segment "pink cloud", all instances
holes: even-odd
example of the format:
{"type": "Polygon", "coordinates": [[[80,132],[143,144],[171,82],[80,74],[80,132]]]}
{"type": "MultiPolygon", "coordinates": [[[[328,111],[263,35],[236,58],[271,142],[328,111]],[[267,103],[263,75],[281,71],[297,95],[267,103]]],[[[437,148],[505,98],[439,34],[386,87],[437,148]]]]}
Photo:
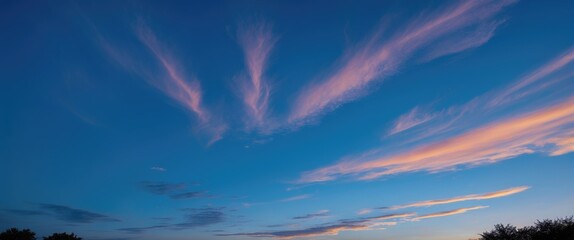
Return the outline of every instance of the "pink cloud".
{"type": "Polygon", "coordinates": [[[148,79],[150,83],[155,86],[167,95],[178,102],[188,110],[196,115],[199,122],[199,126],[198,131],[207,132],[210,136],[206,143],[210,145],[222,139],[223,135],[227,130],[227,125],[223,123],[220,119],[214,117],[213,114],[203,107],[203,95],[199,80],[194,77],[187,77],[182,73],[180,64],[165,50],[151,30],[141,23],[137,27],[136,31],[140,41],[146,45],[156,58],[165,71],[166,76],[162,78],[158,78],[148,79]]]}
{"type": "MultiPolygon", "coordinates": [[[[528,90],[528,87],[532,87],[537,82],[544,79],[548,76],[562,69],[569,64],[574,60],[574,46],[572,48],[543,66],[537,69],[531,73],[520,79],[516,83],[505,89],[495,97],[488,102],[488,106],[491,107],[507,103],[510,101],[514,101],[525,96],[524,92],[533,93],[540,89],[528,90]]],[[[538,86],[534,86],[535,88],[538,86]]]]}
{"type": "Polygon", "coordinates": [[[402,115],[393,123],[393,127],[389,130],[388,135],[392,135],[412,128],[429,121],[436,117],[435,114],[423,111],[420,107],[416,107],[406,114],[402,115]]]}
{"type": "Polygon", "coordinates": [[[198,124],[195,131],[208,136],[207,144],[210,145],[222,138],[227,129],[227,125],[203,106],[203,94],[199,80],[195,77],[185,75],[180,62],[168,51],[166,46],[161,43],[151,29],[146,26],[143,21],[139,21],[135,29],[136,36],[152,54],[160,69],[159,74],[153,71],[141,61],[136,59],[134,52],[129,52],[115,46],[108,41],[96,30],[95,31],[98,40],[105,53],[127,71],[144,79],[151,85],[158,89],[170,98],[182,106],[196,117],[198,124]]]}
{"type": "Polygon", "coordinates": [[[562,81],[571,78],[574,73],[572,72],[556,78],[549,79],[549,77],[563,71],[574,59],[574,46],[554,59],[514,82],[499,90],[489,92],[478,97],[462,105],[456,106],[452,106],[445,110],[439,111],[423,111],[419,105],[415,107],[407,113],[400,116],[395,122],[388,135],[396,134],[421,124],[429,122],[425,121],[427,117],[431,117],[436,120],[444,120],[442,121],[435,121],[436,125],[426,126],[425,131],[415,138],[420,139],[450,130],[451,130],[453,125],[461,119],[478,111],[486,112],[492,109],[502,108],[536,93],[551,85],[562,81]]]}
{"type": "MultiPolygon", "coordinates": [[[[293,124],[303,124],[307,121],[346,102],[353,100],[364,93],[367,87],[376,81],[382,80],[394,74],[410,57],[415,52],[424,48],[439,39],[450,37],[449,41],[460,42],[462,37],[452,34],[458,31],[491,19],[497,13],[506,6],[516,2],[512,0],[505,1],[462,1],[451,7],[439,13],[412,23],[388,40],[382,42],[380,32],[376,33],[369,39],[356,51],[343,58],[341,66],[320,82],[305,87],[297,97],[288,121],[293,124]]],[[[439,50],[439,55],[464,50],[471,47],[475,47],[489,39],[482,34],[477,34],[478,39],[471,40],[466,36],[462,36],[464,44],[460,44],[455,48],[439,50]]]]}
{"type": "Polygon", "coordinates": [[[361,180],[369,180],[388,175],[420,171],[435,172],[451,170],[461,166],[473,166],[492,163],[522,155],[537,152],[549,152],[548,147],[552,146],[551,155],[564,154],[572,150],[568,142],[571,137],[564,133],[573,131],[571,123],[574,123],[574,98],[571,97],[558,103],[516,117],[499,120],[470,130],[464,133],[451,137],[431,142],[394,154],[383,156],[364,155],[358,158],[352,158],[330,166],[304,173],[298,181],[303,183],[329,181],[344,177],[351,177],[361,180]]]}
{"type": "Polygon", "coordinates": [[[423,61],[428,61],[448,55],[479,47],[483,45],[491,39],[494,35],[495,31],[502,22],[503,21],[496,21],[498,22],[487,23],[479,25],[475,30],[469,33],[465,33],[459,37],[455,38],[450,38],[443,41],[435,45],[426,55],[422,57],[423,61]]]}
{"type": "Polygon", "coordinates": [[[265,23],[258,23],[253,25],[240,27],[238,34],[239,41],[245,55],[244,60],[248,70],[247,76],[240,78],[239,87],[242,99],[249,117],[249,125],[259,127],[264,127],[267,115],[271,91],[271,87],[268,81],[263,75],[267,66],[269,57],[276,40],[271,31],[271,27],[265,23]]]}
{"type": "Polygon", "coordinates": [[[141,42],[145,44],[159,62],[167,74],[166,78],[163,78],[161,82],[152,82],[153,85],[157,87],[169,96],[184,106],[198,117],[202,123],[210,119],[209,113],[202,108],[202,93],[199,81],[194,77],[186,79],[178,69],[180,68],[172,56],[168,55],[165,50],[160,44],[155,35],[149,28],[142,24],[139,24],[137,28],[137,34],[141,42]]]}

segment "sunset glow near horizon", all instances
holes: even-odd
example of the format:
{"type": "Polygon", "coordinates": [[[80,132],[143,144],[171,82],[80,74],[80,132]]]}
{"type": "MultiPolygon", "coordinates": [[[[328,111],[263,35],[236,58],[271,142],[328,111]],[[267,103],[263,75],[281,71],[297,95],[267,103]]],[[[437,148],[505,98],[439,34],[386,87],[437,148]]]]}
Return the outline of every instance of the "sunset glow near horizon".
{"type": "Polygon", "coordinates": [[[472,239],[499,223],[527,226],[539,219],[564,217],[574,215],[574,20],[572,1],[487,0],[481,1],[352,1],[7,1],[0,3],[2,62],[0,73],[0,231],[12,227],[33,229],[40,237],[56,232],[73,232],[87,240],[138,239],[148,240],[219,239],[402,239],[472,239]]]}

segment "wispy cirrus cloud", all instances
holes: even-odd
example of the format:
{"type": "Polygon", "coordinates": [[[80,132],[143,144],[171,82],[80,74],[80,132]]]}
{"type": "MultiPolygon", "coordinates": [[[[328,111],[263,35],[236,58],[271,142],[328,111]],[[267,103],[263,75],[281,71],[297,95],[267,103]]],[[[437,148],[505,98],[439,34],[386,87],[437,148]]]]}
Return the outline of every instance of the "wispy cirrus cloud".
{"type": "Polygon", "coordinates": [[[374,209],[370,208],[365,208],[363,209],[362,209],[358,211],[357,212],[358,215],[363,215],[372,213],[374,209]]]}
{"type": "Polygon", "coordinates": [[[574,152],[574,137],[567,137],[570,136],[574,136],[574,131],[569,131],[571,132],[566,132],[564,137],[559,137],[555,139],[549,140],[551,141],[558,147],[551,152],[550,151],[550,156],[556,156],[564,154],[571,152],[574,152]]]}
{"type": "Polygon", "coordinates": [[[380,230],[385,226],[395,225],[397,222],[385,222],[385,220],[396,219],[401,219],[413,216],[414,214],[408,213],[410,214],[391,214],[366,218],[352,219],[344,219],[339,221],[311,227],[295,230],[270,231],[262,232],[237,233],[227,234],[218,234],[218,236],[239,236],[262,237],[280,238],[287,239],[303,237],[308,237],[329,236],[336,235],[342,231],[350,231],[373,230],[380,230]]]}
{"type": "Polygon", "coordinates": [[[388,135],[392,135],[396,133],[401,132],[408,129],[432,120],[436,115],[436,114],[431,113],[423,111],[418,107],[413,108],[410,112],[401,116],[393,123],[393,127],[389,130],[388,135]]]}
{"type": "Polygon", "coordinates": [[[277,40],[273,35],[270,24],[263,22],[258,23],[241,25],[238,32],[238,37],[240,45],[244,53],[244,59],[247,70],[247,74],[239,78],[239,88],[242,100],[249,118],[247,122],[250,128],[255,127],[265,131],[269,123],[267,119],[268,115],[269,100],[271,93],[271,86],[268,79],[264,75],[271,52],[277,40]]]}
{"type": "Polygon", "coordinates": [[[503,197],[519,193],[525,191],[531,187],[525,186],[519,186],[521,187],[516,187],[488,193],[480,194],[474,194],[462,196],[455,197],[446,199],[432,200],[417,202],[409,204],[392,206],[393,207],[384,207],[378,209],[389,209],[393,210],[400,209],[415,207],[427,207],[436,205],[440,205],[453,203],[467,201],[484,200],[503,197]]]}
{"type": "Polygon", "coordinates": [[[103,214],[92,212],[85,210],[73,208],[67,206],[51,204],[39,204],[39,208],[45,211],[49,212],[49,214],[63,221],[74,223],[83,223],[106,222],[119,222],[120,220],[103,214]]]}
{"type": "Polygon", "coordinates": [[[310,194],[302,194],[304,195],[299,195],[287,198],[280,200],[282,202],[289,202],[302,200],[307,199],[312,197],[312,195],[310,194]]]}
{"type": "Polygon", "coordinates": [[[238,236],[261,237],[268,237],[289,239],[293,238],[306,237],[327,236],[332,235],[336,235],[342,231],[355,231],[368,229],[368,226],[364,225],[342,224],[338,224],[334,225],[331,225],[314,227],[305,229],[295,230],[274,231],[264,232],[235,233],[229,234],[217,234],[217,236],[238,236]]]}
{"type": "Polygon", "coordinates": [[[185,216],[185,221],[180,223],[172,225],[177,228],[187,228],[202,227],[221,223],[226,220],[226,213],[224,212],[225,208],[207,207],[206,208],[190,209],[185,209],[186,212],[190,212],[185,216]]]}
{"type": "Polygon", "coordinates": [[[404,131],[422,124],[437,120],[430,127],[426,127],[424,133],[418,135],[419,138],[423,138],[450,130],[453,124],[477,112],[484,113],[493,109],[498,109],[506,107],[512,103],[517,102],[544,90],[551,85],[569,79],[574,75],[574,71],[568,68],[574,59],[574,47],[571,48],[545,64],[501,89],[491,91],[476,98],[462,105],[450,107],[440,111],[425,111],[419,106],[415,107],[407,113],[400,116],[394,123],[392,127],[389,131],[389,135],[395,134],[404,131]],[[559,77],[551,79],[549,77],[559,74],[559,77]]]}
{"type": "Polygon", "coordinates": [[[545,84],[537,85],[538,82],[544,79],[548,76],[562,69],[570,64],[574,59],[574,47],[571,48],[548,63],[532,72],[519,80],[499,93],[488,102],[486,106],[492,107],[507,103],[524,97],[540,90],[546,86],[545,84]]]}
{"type": "Polygon", "coordinates": [[[297,220],[310,219],[317,218],[321,218],[330,216],[330,211],[328,210],[322,210],[314,213],[310,213],[305,215],[293,217],[292,219],[297,220]]]}
{"type": "Polygon", "coordinates": [[[226,209],[222,207],[207,207],[203,208],[196,208],[182,209],[185,213],[183,217],[183,221],[179,222],[180,223],[154,225],[145,227],[137,227],[121,228],[117,230],[131,234],[140,234],[150,230],[178,230],[202,227],[205,227],[218,224],[225,222],[227,218],[226,209]]]}
{"type": "Polygon", "coordinates": [[[169,195],[170,198],[176,200],[194,199],[203,198],[211,198],[215,196],[210,194],[206,191],[186,191],[187,187],[186,183],[179,183],[159,182],[147,181],[143,181],[139,183],[140,187],[146,191],[156,195],[169,195]]]}
{"type": "Polygon", "coordinates": [[[432,52],[434,57],[461,51],[480,45],[489,40],[497,24],[492,23],[494,16],[507,6],[515,2],[514,0],[506,0],[504,1],[462,1],[435,14],[418,20],[404,27],[388,40],[383,40],[379,30],[361,46],[357,50],[350,53],[341,60],[341,65],[325,79],[304,88],[298,96],[289,117],[288,121],[293,124],[303,124],[309,120],[340,105],[352,100],[364,93],[366,88],[374,82],[384,79],[396,73],[414,53],[426,47],[431,47],[425,51],[432,52]],[[471,27],[481,26],[485,24],[491,27],[483,27],[491,31],[477,31],[472,36],[455,34],[461,30],[471,27]],[[439,43],[457,42],[456,46],[439,43]],[[438,41],[439,44],[432,45],[438,41]]]}
{"type": "Polygon", "coordinates": [[[361,223],[377,221],[393,219],[405,219],[410,218],[416,215],[415,213],[397,213],[395,214],[391,214],[379,215],[370,217],[366,217],[351,219],[346,219],[340,220],[341,222],[348,223],[361,223]]]}
{"type": "Polygon", "coordinates": [[[484,44],[490,40],[494,35],[495,31],[503,21],[493,21],[485,23],[476,26],[474,30],[462,32],[459,36],[453,38],[448,38],[436,44],[422,57],[421,57],[423,61],[428,61],[448,55],[464,51],[470,49],[478,47],[484,44]]]}
{"type": "Polygon", "coordinates": [[[153,225],[155,226],[141,227],[136,227],[120,228],[116,230],[121,231],[130,234],[140,234],[145,232],[146,231],[151,230],[166,229],[170,226],[168,225],[153,225]]]}
{"type": "Polygon", "coordinates": [[[157,71],[153,68],[151,68],[139,59],[141,55],[136,56],[135,52],[131,52],[120,48],[111,43],[108,39],[104,38],[94,25],[91,25],[94,30],[101,46],[105,53],[127,71],[140,77],[182,106],[189,112],[193,114],[197,120],[198,125],[197,130],[209,136],[208,146],[221,139],[227,130],[227,125],[204,106],[204,99],[200,81],[194,76],[185,75],[182,63],[169,51],[167,46],[161,42],[153,31],[140,19],[136,25],[135,30],[135,34],[137,38],[149,51],[153,55],[154,59],[157,63],[157,71]]]}
{"type": "Polygon", "coordinates": [[[202,95],[203,95],[199,81],[193,77],[189,78],[185,77],[181,72],[181,66],[176,62],[172,56],[168,54],[155,35],[147,26],[140,22],[137,26],[136,31],[139,40],[151,51],[168,76],[161,82],[153,82],[152,84],[157,87],[169,96],[177,101],[197,116],[202,123],[210,119],[209,113],[202,107],[202,95]]]}
{"type": "Polygon", "coordinates": [[[469,211],[477,210],[486,208],[489,206],[474,206],[476,207],[461,208],[453,210],[440,212],[423,215],[411,219],[409,220],[416,221],[424,219],[442,217],[455,215],[465,213],[469,211]]]}
{"type": "Polygon", "coordinates": [[[366,154],[355,158],[351,158],[330,166],[304,173],[299,180],[300,183],[331,181],[343,177],[350,177],[362,180],[369,180],[388,175],[419,171],[436,172],[450,170],[463,166],[467,167],[496,162],[526,154],[538,152],[547,153],[554,155],[567,153],[571,149],[569,144],[561,144],[571,138],[570,134],[574,129],[574,98],[570,97],[557,103],[517,116],[492,122],[455,136],[426,143],[395,154],[379,156],[366,154]]]}
{"type": "Polygon", "coordinates": [[[174,194],[170,196],[170,198],[175,199],[189,199],[204,198],[213,197],[213,196],[204,191],[192,191],[190,192],[186,192],[174,194]]]}
{"type": "Polygon", "coordinates": [[[185,76],[182,72],[182,68],[180,63],[176,61],[174,57],[167,52],[165,47],[161,44],[154,33],[144,24],[141,21],[137,26],[136,31],[138,38],[153,54],[166,74],[166,76],[162,78],[152,80],[151,84],[179,103],[191,112],[195,114],[199,121],[202,130],[206,130],[212,135],[209,144],[221,139],[223,133],[227,130],[227,126],[213,116],[203,105],[203,93],[199,81],[194,77],[185,76]]]}
{"type": "Polygon", "coordinates": [[[460,202],[467,201],[472,201],[485,200],[497,198],[504,197],[516,194],[525,191],[531,187],[525,186],[519,186],[521,187],[516,187],[505,189],[498,191],[480,194],[473,194],[461,196],[454,197],[445,199],[431,200],[423,201],[407,204],[388,207],[368,208],[360,210],[357,214],[360,215],[370,214],[374,210],[394,210],[407,208],[420,207],[428,207],[437,205],[441,205],[460,202]]]}

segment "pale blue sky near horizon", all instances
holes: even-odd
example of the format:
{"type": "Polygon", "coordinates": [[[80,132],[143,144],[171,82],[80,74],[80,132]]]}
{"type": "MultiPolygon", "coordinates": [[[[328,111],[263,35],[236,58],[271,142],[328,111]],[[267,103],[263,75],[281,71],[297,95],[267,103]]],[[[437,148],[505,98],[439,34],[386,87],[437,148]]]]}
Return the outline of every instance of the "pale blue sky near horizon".
{"type": "Polygon", "coordinates": [[[409,1],[313,1],[5,1],[0,4],[0,164],[0,228],[30,228],[42,236],[57,232],[73,232],[85,239],[278,239],[470,239],[502,222],[524,227],[540,219],[574,215],[574,183],[571,174],[574,169],[574,15],[574,1],[409,1]]]}

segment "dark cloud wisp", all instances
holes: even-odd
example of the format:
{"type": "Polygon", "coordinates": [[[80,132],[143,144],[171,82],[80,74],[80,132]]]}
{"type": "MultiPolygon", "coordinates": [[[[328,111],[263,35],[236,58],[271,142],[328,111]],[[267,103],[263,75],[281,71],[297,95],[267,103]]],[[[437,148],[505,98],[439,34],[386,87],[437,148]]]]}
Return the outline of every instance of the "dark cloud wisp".
{"type": "Polygon", "coordinates": [[[59,219],[63,221],[75,223],[82,223],[105,222],[119,222],[120,220],[109,216],[80,209],[77,209],[65,206],[60,205],[48,204],[40,204],[39,207],[44,210],[50,212],[50,215],[54,216],[59,219]]]}
{"type": "Polygon", "coordinates": [[[164,195],[172,193],[186,188],[186,185],[183,183],[170,183],[158,182],[142,181],[144,182],[140,182],[140,186],[145,190],[153,194],[160,195],[164,195]]]}

